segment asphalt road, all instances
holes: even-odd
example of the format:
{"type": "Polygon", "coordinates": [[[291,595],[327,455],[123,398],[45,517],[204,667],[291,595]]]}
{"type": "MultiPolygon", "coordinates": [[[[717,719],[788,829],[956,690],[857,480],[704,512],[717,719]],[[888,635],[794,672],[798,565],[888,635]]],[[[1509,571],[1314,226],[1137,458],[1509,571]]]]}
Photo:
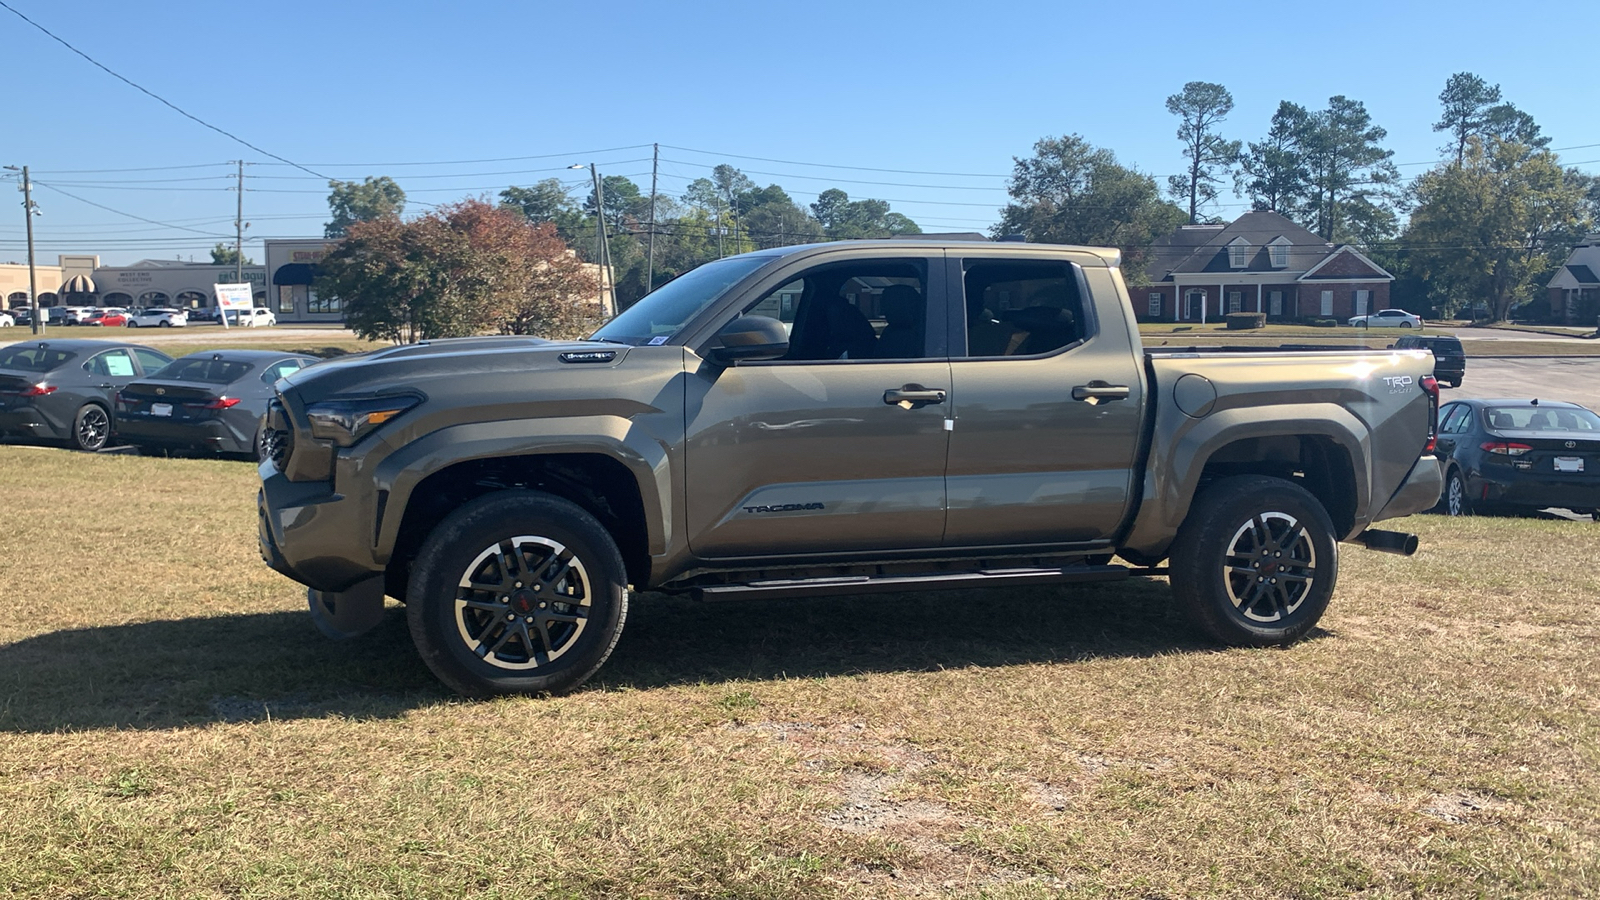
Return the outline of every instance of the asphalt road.
{"type": "Polygon", "coordinates": [[[1561,358],[1486,359],[1469,357],[1463,385],[1457,389],[1445,388],[1441,391],[1442,403],[1457,397],[1490,398],[1533,398],[1560,400],[1578,403],[1593,410],[1600,411],[1600,357],[1569,357],[1561,358]]]}
{"type": "MultiPolygon", "coordinates": [[[[1430,332],[1443,332],[1452,334],[1462,340],[1470,340],[1536,342],[1547,342],[1557,344],[1568,343],[1585,339],[1575,335],[1570,336],[1505,329],[1474,327],[1448,328],[1431,327],[1430,332]]],[[[1372,329],[1375,334],[1383,329],[1372,329]]],[[[1404,335],[1405,330],[1395,330],[1404,335]]]]}

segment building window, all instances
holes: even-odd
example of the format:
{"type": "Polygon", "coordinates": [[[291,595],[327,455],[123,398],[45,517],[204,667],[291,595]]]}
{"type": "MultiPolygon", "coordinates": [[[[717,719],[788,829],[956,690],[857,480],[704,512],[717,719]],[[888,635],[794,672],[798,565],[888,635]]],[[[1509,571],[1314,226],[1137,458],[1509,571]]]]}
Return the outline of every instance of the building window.
{"type": "Polygon", "coordinates": [[[1359,316],[1363,316],[1369,314],[1369,306],[1371,290],[1356,290],[1354,293],[1354,315],[1359,316]]]}
{"type": "Polygon", "coordinates": [[[1238,269],[1245,268],[1248,264],[1251,248],[1249,243],[1241,241],[1228,246],[1230,264],[1232,268],[1238,269]]]}
{"type": "Polygon", "coordinates": [[[1283,315],[1283,291],[1271,291],[1269,294],[1269,315],[1276,317],[1283,315]]]}
{"type": "Polygon", "coordinates": [[[319,298],[315,290],[308,286],[306,290],[306,313],[311,314],[340,314],[343,306],[337,298],[319,298]]]}
{"type": "Polygon", "coordinates": [[[1285,268],[1288,264],[1289,243],[1285,242],[1280,243],[1276,242],[1269,247],[1270,263],[1273,268],[1285,268]]]}
{"type": "Polygon", "coordinates": [[[1228,292],[1228,307],[1227,311],[1231,313],[1243,312],[1242,296],[1242,292],[1236,291],[1228,292]]]}
{"type": "Polygon", "coordinates": [[[1148,295],[1148,316],[1158,318],[1162,315],[1162,294],[1157,292],[1153,292],[1148,295]]]}
{"type": "Polygon", "coordinates": [[[1330,290],[1323,290],[1320,296],[1320,316],[1327,317],[1333,315],[1333,300],[1334,292],[1330,290]]]}

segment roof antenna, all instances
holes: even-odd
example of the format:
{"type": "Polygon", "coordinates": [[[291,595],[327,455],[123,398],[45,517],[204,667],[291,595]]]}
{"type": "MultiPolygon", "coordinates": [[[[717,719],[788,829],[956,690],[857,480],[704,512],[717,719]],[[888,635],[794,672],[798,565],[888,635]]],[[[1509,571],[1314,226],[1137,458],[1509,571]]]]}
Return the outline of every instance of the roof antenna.
{"type": "Polygon", "coordinates": [[[1531,400],[1531,405],[1537,407],[1539,403],[1539,399],[1535,398],[1531,400]]]}

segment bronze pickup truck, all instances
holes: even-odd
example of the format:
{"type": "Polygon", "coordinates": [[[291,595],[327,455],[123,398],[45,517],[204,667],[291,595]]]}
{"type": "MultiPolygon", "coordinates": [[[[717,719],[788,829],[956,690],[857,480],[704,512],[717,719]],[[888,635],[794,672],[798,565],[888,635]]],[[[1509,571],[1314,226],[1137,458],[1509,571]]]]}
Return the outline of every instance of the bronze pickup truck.
{"type": "Polygon", "coordinates": [[[284,378],[266,417],[259,506],[261,553],[271,567],[308,586],[313,619],[332,636],[358,635],[381,619],[386,595],[403,602],[420,655],[444,683],[468,696],[569,691],[593,675],[616,645],[634,591],[681,592],[725,600],[1099,581],[1168,574],[1176,601],[1203,632],[1228,645],[1292,643],[1318,622],[1336,585],[1339,541],[1410,554],[1417,539],[1369,526],[1435,505],[1441,472],[1432,452],[1438,398],[1429,354],[1415,351],[1142,348],[1115,250],[1013,243],[841,242],[768,250],[710,262],[653,292],[581,342],[498,336],[422,343],[321,363],[284,378]]]}

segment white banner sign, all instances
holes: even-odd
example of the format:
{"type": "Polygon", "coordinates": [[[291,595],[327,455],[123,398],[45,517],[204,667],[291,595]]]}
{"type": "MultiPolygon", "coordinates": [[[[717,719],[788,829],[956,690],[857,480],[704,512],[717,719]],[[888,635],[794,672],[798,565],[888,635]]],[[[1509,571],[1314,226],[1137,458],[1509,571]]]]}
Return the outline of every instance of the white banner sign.
{"type": "Polygon", "coordinates": [[[218,303],[218,307],[222,310],[250,310],[253,305],[253,286],[247,282],[243,284],[215,284],[214,289],[218,303]]]}

